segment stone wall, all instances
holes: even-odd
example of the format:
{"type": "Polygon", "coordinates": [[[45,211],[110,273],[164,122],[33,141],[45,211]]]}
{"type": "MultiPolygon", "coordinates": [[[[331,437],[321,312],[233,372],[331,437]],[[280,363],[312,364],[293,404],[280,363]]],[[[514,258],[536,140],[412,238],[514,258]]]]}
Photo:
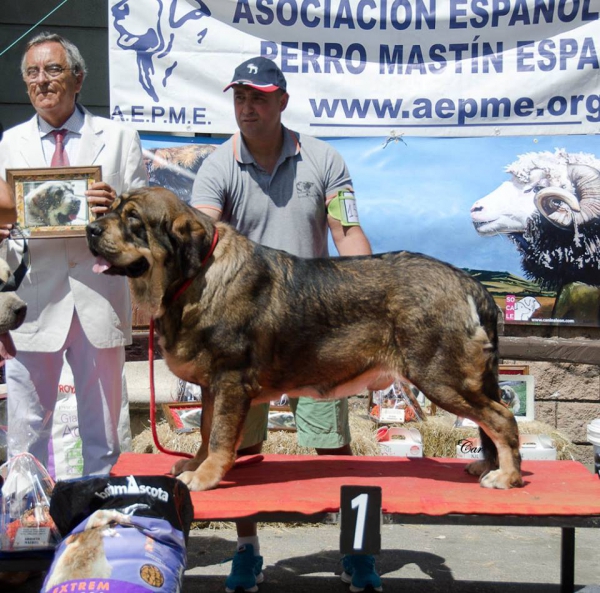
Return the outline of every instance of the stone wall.
{"type": "Polygon", "coordinates": [[[560,431],[575,444],[576,460],[589,465],[593,462],[593,450],[586,437],[587,426],[592,419],[600,418],[600,366],[570,363],[550,362],[508,361],[504,359],[503,363],[529,364],[529,374],[535,377],[535,419],[550,425],[560,431]]]}

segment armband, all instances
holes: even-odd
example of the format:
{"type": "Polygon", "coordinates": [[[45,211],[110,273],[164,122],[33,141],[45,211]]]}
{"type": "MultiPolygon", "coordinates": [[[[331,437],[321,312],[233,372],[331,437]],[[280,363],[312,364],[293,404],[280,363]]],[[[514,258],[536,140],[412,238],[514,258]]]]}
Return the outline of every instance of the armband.
{"type": "Polygon", "coordinates": [[[342,226],[360,226],[356,204],[356,200],[354,194],[347,190],[340,190],[334,198],[329,203],[327,207],[328,214],[332,216],[335,219],[341,222],[342,226]]]}

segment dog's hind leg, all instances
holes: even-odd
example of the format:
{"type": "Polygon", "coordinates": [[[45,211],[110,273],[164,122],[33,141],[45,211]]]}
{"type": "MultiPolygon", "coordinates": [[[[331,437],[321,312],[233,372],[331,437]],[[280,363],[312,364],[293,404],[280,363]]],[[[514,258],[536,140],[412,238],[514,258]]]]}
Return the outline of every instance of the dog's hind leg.
{"type": "Polygon", "coordinates": [[[207,456],[194,471],[185,471],[177,477],[189,486],[192,491],[210,490],[216,487],[229,469],[233,466],[236,458],[236,447],[241,437],[242,428],[250,406],[250,398],[241,382],[228,381],[225,386],[212,386],[213,405],[212,424],[208,441],[207,456]]]}
{"type": "Polygon", "coordinates": [[[467,393],[461,394],[453,387],[437,383],[425,384],[417,382],[415,384],[428,396],[430,400],[446,410],[459,416],[469,418],[478,424],[481,433],[484,458],[468,465],[466,471],[472,475],[480,476],[480,482],[483,487],[505,489],[523,485],[520,468],[520,460],[517,424],[513,414],[499,402],[495,401],[480,393],[467,393]]]}
{"type": "Polygon", "coordinates": [[[519,447],[518,426],[513,413],[500,402],[500,391],[497,374],[497,358],[488,359],[482,378],[482,390],[489,402],[489,406],[484,406],[482,417],[473,419],[478,422],[484,458],[483,466],[476,462],[466,467],[469,473],[480,476],[482,486],[492,488],[506,488],[523,485],[520,466],[521,462],[519,447]]]}
{"type": "MultiPolygon", "coordinates": [[[[521,459],[519,451],[519,443],[517,422],[512,412],[500,403],[492,400],[488,406],[483,409],[478,417],[473,419],[479,424],[482,440],[484,456],[486,455],[486,440],[483,434],[485,433],[493,443],[496,447],[499,468],[481,474],[480,482],[483,487],[490,488],[499,488],[503,489],[522,486],[523,482],[521,472],[521,459]]],[[[471,473],[477,475],[478,467],[476,463],[466,469],[471,473]]]]}

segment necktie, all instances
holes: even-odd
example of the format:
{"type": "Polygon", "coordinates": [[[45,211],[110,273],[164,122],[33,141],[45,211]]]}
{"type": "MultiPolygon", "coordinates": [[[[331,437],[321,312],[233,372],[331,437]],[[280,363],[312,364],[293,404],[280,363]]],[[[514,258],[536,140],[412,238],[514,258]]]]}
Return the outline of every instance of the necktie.
{"type": "Polygon", "coordinates": [[[69,159],[64,147],[64,139],[68,130],[62,129],[59,130],[53,130],[52,133],[55,139],[55,150],[51,162],[51,167],[64,167],[69,166],[69,159]]]}

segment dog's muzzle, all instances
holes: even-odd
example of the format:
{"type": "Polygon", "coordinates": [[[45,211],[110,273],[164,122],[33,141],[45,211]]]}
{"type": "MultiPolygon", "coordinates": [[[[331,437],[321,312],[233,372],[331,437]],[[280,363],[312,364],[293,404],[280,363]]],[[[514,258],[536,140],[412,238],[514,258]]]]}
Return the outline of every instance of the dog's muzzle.
{"type": "Polygon", "coordinates": [[[91,252],[97,259],[96,265],[94,267],[94,272],[110,275],[117,275],[126,276],[130,278],[136,278],[141,276],[149,269],[150,265],[145,257],[141,256],[123,268],[110,262],[105,259],[99,244],[101,238],[104,231],[103,226],[100,221],[95,221],[88,224],[86,228],[86,233],[88,246],[91,252]]]}
{"type": "MultiPolygon", "coordinates": [[[[16,270],[14,271],[6,282],[0,281],[0,292],[14,292],[18,289],[30,268],[30,257],[28,243],[19,226],[15,223],[13,227],[13,230],[16,235],[19,235],[23,242],[22,258],[16,270]]],[[[10,238],[14,240],[12,232],[10,238]]]]}

